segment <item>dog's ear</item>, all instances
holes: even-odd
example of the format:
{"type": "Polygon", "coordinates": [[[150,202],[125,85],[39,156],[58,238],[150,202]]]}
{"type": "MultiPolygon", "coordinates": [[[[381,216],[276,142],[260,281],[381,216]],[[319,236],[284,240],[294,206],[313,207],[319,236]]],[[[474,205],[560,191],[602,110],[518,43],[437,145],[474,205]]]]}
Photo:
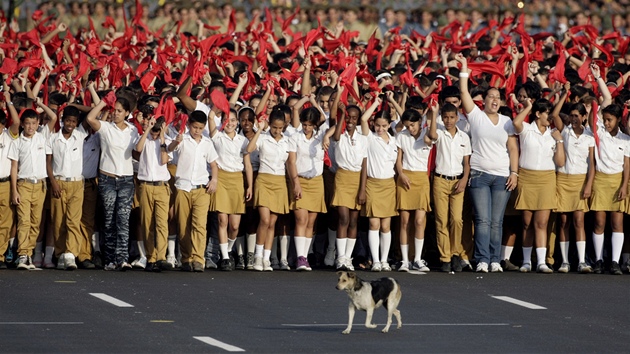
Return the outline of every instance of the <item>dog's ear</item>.
{"type": "Polygon", "coordinates": [[[349,272],[348,274],[349,278],[355,279],[356,277],[356,273],[354,272],[349,272]]]}
{"type": "Polygon", "coordinates": [[[345,272],[341,271],[338,271],[335,273],[339,276],[340,276],[345,272]]]}

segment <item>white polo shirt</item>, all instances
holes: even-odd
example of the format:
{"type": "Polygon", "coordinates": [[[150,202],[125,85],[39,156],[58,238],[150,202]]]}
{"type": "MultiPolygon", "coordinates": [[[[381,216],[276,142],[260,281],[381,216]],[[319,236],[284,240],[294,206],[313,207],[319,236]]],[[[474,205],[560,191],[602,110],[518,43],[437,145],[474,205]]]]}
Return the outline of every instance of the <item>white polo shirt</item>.
{"type": "Polygon", "coordinates": [[[425,143],[424,138],[426,134],[426,129],[423,129],[417,139],[412,136],[409,130],[402,130],[396,137],[396,144],[403,151],[402,164],[403,169],[405,170],[417,172],[424,172],[428,171],[428,161],[432,146],[425,143]]]}
{"type": "Polygon", "coordinates": [[[357,172],[361,171],[363,159],[367,157],[368,143],[367,137],[361,135],[357,129],[352,136],[346,131],[341,135],[339,141],[333,142],[334,148],[334,154],[337,167],[348,171],[357,172]]]}
{"type": "Polygon", "coordinates": [[[283,133],[283,137],[277,142],[269,132],[261,133],[256,142],[256,146],[259,153],[260,164],[258,172],[261,173],[265,173],[275,175],[285,175],[285,164],[288,158],[289,146],[289,140],[283,133]]]}
{"type": "Polygon", "coordinates": [[[558,167],[557,172],[566,174],[577,175],[587,174],[589,165],[588,155],[589,157],[589,148],[594,147],[595,145],[595,141],[591,131],[585,128],[582,134],[577,136],[571,125],[565,125],[561,133],[564,141],[564,146],[566,159],[564,167],[558,167]]]}
{"type": "Polygon", "coordinates": [[[445,130],[441,129],[437,130],[438,137],[436,141],[437,152],[436,153],[436,165],[435,172],[445,176],[459,176],[464,172],[463,165],[464,157],[472,154],[470,139],[468,135],[456,126],[456,132],[454,136],[445,130]]]}
{"type": "MultiPolygon", "coordinates": [[[[160,139],[152,139],[150,132],[147,137],[142,151],[139,158],[138,165],[138,173],[137,177],[139,181],[154,182],[161,181],[165,182],[169,181],[171,177],[166,164],[161,164],[161,160],[162,152],[160,139]]],[[[168,137],[165,137],[165,145],[170,145],[171,141],[168,137]]],[[[141,137],[136,140],[136,144],[140,141],[141,137]]]]}
{"type": "Polygon", "coordinates": [[[46,140],[43,134],[36,132],[32,137],[28,138],[22,133],[18,139],[13,140],[9,148],[8,157],[11,160],[18,161],[18,179],[28,178],[29,179],[42,179],[47,178],[46,163],[46,152],[45,148],[46,144],[46,140]]]}
{"type": "Polygon", "coordinates": [[[95,178],[98,176],[98,172],[100,156],[100,134],[97,132],[93,134],[88,136],[84,139],[83,152],[83,163],[82,174],[85,179],[95,178]]]}
{"type": "Polygon", "coordinates": [[[131,123],[124,121],[127,126],[123,131],[115,123],[102,121],[101,126],[98,132],[101,140],[101,147],[102,151],[100,161],[100,169],[104,172],[117,176],[132,176],[134,173],[132,153],[135,147],[135,142],[139,135],[137,129],[131,123]]]}
{"type": "Polygon", "coordinates": [[[398,150],[396,138],[389,136],[389,142],[385,142],[382,138],[375,133],[371,132],[367,137],[368,144],[367,155],[367,176],[371,178],[384,179],[393,178],[395,173],[394,167],[397,159],[398,150]]]}
{"type": "Polygon", "coordinates": [[[11,134],[11,132],[6,128],[0,132],[0,178],[5,178],[10,176],[11,168],[11,161],[8,157],[9,150],[12,143],[15,139],[11,134]]]}
{"type": "Polygon", "coordinates": [[[551,133],[551,129],[547,128],[544,133],[541,133],[536,123],[531,124],[524,122],[522,131],[518,133],[521,152],[519,158],[519,167],[529,170],[538,171],[544,171],[555,170],[554,154],[556,150],[556,142],[551,133]]]}
{"type": "MultiPolygon", "coordinates": [[[[468,135],[470,135],[470,124],[466,116],[460,112],[458,112],[458,120],[455,125],[460,130],[468,135]]],[[[438,125],[438,127],[437,125],[438,130],[443,129],[445,129],[441,114],[439,115],[436,120],[438,125]]]]}
{"type": "Polygon", "coordinates": [[[175,188],[189,192],[193,186],[202,185],[207,185],[210,177],[209,164],[217,160],[218,156],[212,142],[208,137],[203,136],[198,144],[190,134],[185,134],[181,143],[177,145],[176,150],[179,155],[178,163],[176,173],[176,177],[175,188]]]}
{"type": "Polygon", "coordinates": [[[487,115],[476,106],[468,115],[468,119],[470,126],[471,143],[473,152],[470,159],[471,169],[478,170],[492,175],[508,177],[510,173],[510,165],[509,154],[507,148],[508,137],[515,134],[514,128],[511,119],[504,115],[499,114],[498,124],[494,125],[487,115]]]}
{"type": "Polygon", "coordinates": [[[310,139],[307,139],[303,131],[301,131],[289,138],[288,151],[296,153],[296,165],[298,176],[305,178],[313,178],[322,175],[323,171],[323,167],[324,151],[321,142],[320,135],[316,137],[316,132],[313,133],[310,139]]]}
{"type": "Polygon", "coordinates": [[[211,139],[214,144],[215,149],[218,155],[217,164],[220,169],[227,172],[240,172],[244,171],[243,157],[247,152],[248,141],[243,135],[235,134],[234,138],[230,138],[227,134],[221,131],[218,131],[211,139]]]}
{"type": "Polygon", "coordinates": [[[63,129],[55,133],[47,140],[46,149],[46,155],[52,155],[52,167],[54,176],[64,178],[81,178],[83,171],[83,156],[84,140],[88,135],[82,126],[77,126],[72,132],[68,139],[64,138],[63,129]]]}
{"type": "MultiPolygon", "coordinates": [[[[624,157],[630,157],[630,137],[622,132],[620,128],[615,137],[605,130],[602,122],[598,126],[598,130],[597,130],[600,142],[599,147],[595,146],[596,171],[607,174],[614,174],[623,172],[624,164],[624,157]]],[[[599,119],[600,123],[603,120],[599,119]]]]}

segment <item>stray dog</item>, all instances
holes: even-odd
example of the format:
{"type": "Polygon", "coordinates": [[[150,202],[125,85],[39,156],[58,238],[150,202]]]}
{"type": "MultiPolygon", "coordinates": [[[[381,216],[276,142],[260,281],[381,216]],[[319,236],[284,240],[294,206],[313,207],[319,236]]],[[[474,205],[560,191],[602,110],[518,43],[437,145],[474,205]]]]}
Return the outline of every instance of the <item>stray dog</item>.
{"type": "Polygon", "coordinates": [[[375,328],[378,326],[372,323],[374,309],[384,305],[388,312],[388,316],[387,323],[382,332],[387,333],[392,323],[392,315],[395,315],[398,323],[397,329],[401,328],[402,324],[400,311],[397,308],[402,296],[401,290],[399,285],[395,279],[387,277],[381,278],[370,282],[361,280],[354,272],[338,271],[339,278],[336,288],[339,290],[345,290],[350,299],[348,310],[349,312],[349,322],[347,328],[341,333],[349,334],[352,327],[355,310],[367,311],[365,326],[368,328],[375,328]]]}

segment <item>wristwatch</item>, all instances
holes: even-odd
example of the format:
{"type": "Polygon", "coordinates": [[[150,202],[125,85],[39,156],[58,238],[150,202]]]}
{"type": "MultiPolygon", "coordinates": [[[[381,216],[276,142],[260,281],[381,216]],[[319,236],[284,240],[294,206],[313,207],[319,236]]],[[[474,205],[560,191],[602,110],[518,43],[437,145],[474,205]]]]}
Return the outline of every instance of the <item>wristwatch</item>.
{"type": "Polygon", "coordinates": [[[168,146],[164,143],[165,144],[161,144],[160,147],[166,149],[167,147],[168,146]]]}

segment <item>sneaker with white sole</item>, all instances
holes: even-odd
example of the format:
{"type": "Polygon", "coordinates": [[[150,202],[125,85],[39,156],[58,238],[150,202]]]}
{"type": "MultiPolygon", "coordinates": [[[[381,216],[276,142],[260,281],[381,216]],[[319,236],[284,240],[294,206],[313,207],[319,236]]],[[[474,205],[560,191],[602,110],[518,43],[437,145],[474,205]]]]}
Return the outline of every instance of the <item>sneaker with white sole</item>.
{"type": "Polygon", "coordinates": [[[251,270],[255,269],[254,268],[254,253],[248,252],[247,255],[246,269],[251,270]]]}
{"type": "Polygon", "coordinates": [[[388,262],[381,262],[381,270],[385,272],[389,272],[393,270],[392,269],[388,262]]]}
{"type": "Polygon", "coordinates": [[[537,267],[537,271],[538,273],[549,274],[553,273],[553,270],[550,268],[545,264],[539,264],[537,267]]]}
{"type": "MultiPolygon", "coordinates": [[[[263,271],[267,272],[271,272],[275,269],[272,266],[270,261],[268,260],[263,260],[263,271]]],[[[278,268],[279,270],[279,266],[278,264],[278,268]]]]}
{"type": "Polygon", "coordinates": [[[429,272],[430,270],[425,261],[421,259],[421,260],[413,262],[412,267],[413,270],[417,270],[423,272],[429,272]]]}
{"type": "Polygon", "coordinates": [[[324,259],[324,265],[328,267],[332,267],[335,266],[335,248],[328,248],[324,259]]]}
{"type": "Polygon", "coordinates": [[[488,263],[484,262],[480,262],[477,264],[476,271],[478,273],[488,273],[488,263]]]}
{"type": "Polygon", "coordinates": [[[273,270],[279,270],[280,268],[280,263],[278,259],[274,257],[270,259],[270,265],[273,270]]]}
{"type": "Polygon", "coordinates": [[[280,270],[285,270],[289,271],[291,269],[289,265],[287,260],[285,259],[281,259],[280,262],[280,270]]]}
{"type": "Polygon", "coordinates": [[[20,270],[28,270],[29,268],[29,257],[25,255],[20,255],[16,261],[17,269],[20,270]]]}
{"type": "Polygon", "coordinates": [[[382,268],[381,263],[379,262],[375,262],[372,266],[371,271],[374,272],[381,272],[382,268]]]}
{"type": "Polygon", "coordinates": [[[263,257],[259,256],[255,256],[254,259],[253,271],[254,270],[259,271],[263,271],[263,257]]]}
{"type": "Polygon", "coordinates": [[[131,263],[131,267],[136,268],[145,269],[147,264],[147,258],[145,257],[139,257],[131,263]]]}
{"type": "Polygon", "coordinates": [[[65,256],[64,261],[65,259],[65,270],[76,270],[77,268],[76,260],[75,256],[71,253],[66,253],[65,256]]]}
{"type": "Polygon", "coordinates": [[[106,271],[112,271],[116,270],[117,267],[115,263],[111,262],[107,264],[106,264],[104,268],[102,268],[106,271]]]}
{"type": "Polygon", "coordinates": [[[582,274],[586,274],[594,272],[593,271],[592,267],[586,263],[580,263],[578,266],[578,272],[582,274]]]}
{"type": "Polygon", "coordinates": [[[348,272],[349,271],[355,271],[355,269],[352,262],[352,258],[346,258],[346,261],[345,266],[348,272]]]}
{"type": "Polygon", "coordinates": [[[492,262],[490,265],[490,272],[495,273],[501,273],[503,272],[503,268],[502,268],[500,263],[498,262],[492,262]]]}
{"type": "Polygon", "coordinates": [[[336,266],[336,270],[344,271],[347,270],[346,266],[347,258],[344,256],[337,258],[335,262],[336,266]]]}
{"type": "Polygon", "coordinates": [[[66,267],[66,253],[64,253],[60,255],[57,261],[57,269],[62,270],[64,270],[66,267]]]}
{"type": "Polygon", "coordinates": [[[562,264],[558,270],[559,273],[568,273],[570,270],[570,264],[568,263],[562,263],[562,264]]]}
{"type": "Polygon", "coordinates": [[[176,260],[175,256],[167,256],[166,259],[166,263],[169,264],[171,269],[176,267],[176,260]]]}
{"type": "Polygon", "coordinates": [[[531,263],[523,263],[519,270],[522,273],[526,273],[531,272],[531,263]]]}
{"type": "Polygon", "coordinates": [[[409,270],[409,262],[407,262],[403,261],[398,269],[399,272],[408,272],[409,270]]]}

